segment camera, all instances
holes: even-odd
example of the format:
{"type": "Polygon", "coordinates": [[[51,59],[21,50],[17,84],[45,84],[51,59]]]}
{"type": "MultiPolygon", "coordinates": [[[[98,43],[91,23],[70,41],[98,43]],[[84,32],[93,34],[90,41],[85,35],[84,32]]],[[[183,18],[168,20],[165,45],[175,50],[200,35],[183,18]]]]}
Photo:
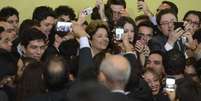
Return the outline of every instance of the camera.
{"type": "Polygon", "coordinates": [[[176,89],[176,82],[175,78],[171,77],[167,77],[165,83],[166,83],[165,88],[166,90],[171,91],[175,91],[176,89]]]}
{"type": "Polygon", "coordinates": [[[115,38],[117,41],[122,40],[124,32],[124,29],[119,27],[120,28],[116,28],[115,31],[115,38]]]}
{"type": "Polygon", "coordinates": [[[71,32],[71,27],[72,23],[70,22],[64,22],[58,21],[56,25],[56,31],[59,32],[71,32]]]}
{"type": "Polygon", "coordinates": [[[174,22],[174,29],[176,30],[178,28],[182,28],[184,31],[184,22],[174,22]]]}
{"type": "Polygon", "coordinates": [[[90,7],[85,9],[84,8],[83,13],[86,15],[91,15],[93,12],[93,8],[90,7]]]}

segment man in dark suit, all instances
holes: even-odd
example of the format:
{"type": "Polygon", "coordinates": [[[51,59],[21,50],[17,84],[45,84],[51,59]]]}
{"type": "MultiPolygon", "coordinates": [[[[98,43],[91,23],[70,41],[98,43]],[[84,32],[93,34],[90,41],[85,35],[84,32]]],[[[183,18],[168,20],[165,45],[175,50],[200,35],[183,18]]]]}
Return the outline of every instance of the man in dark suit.
{"type": "Polygon", "coordinates": [[[0,36],[0,67],[1,65],[0,72],[0,78],[2,79],[3,76],[8,75],[12,75],[16,73],[16,64],[15,64],[16,62],[14,58],[11,54],[11,52],[10,54],[13,38],[14,37],[12,37],[15,32],[14,28],[7,22],[5,21],[0,21],[0,29],[1,27],[0,36]]]}
{"type": "Polygon", "coordinates": [[[157,36],[154,36],[150,42],[151,50],[160,50],[164,52],[172,50],[172,49],[177,50],[178,50],[184,53],[185,51],[185,43],[182,43],[182,38],[181,38],[185,33],[184,29],[180,28],[175,29],[176,25],[175,27],[174,22],[177,22],[177,16],[174,11],[173,11],[170,9],[163,9],[165,10],[161,10],[157,16],[157,19],[158,27],[160,31],[157,36]]]}
{"type": "MultiPolygon", "coordinates": [[[[86,32],[78,24],[74,23],[72,28],[73,28],[74,33],[77,33],[76,36],[79,37],[80,41],[79,61],[79,66],[78,77],[79,81],[85,82],[88,81],[97,81],[102,84],[110,90],[112,95],[119,99],[121,101],[130,101],[131,99],[127,96],[128,92],[124,91],[126,85],[129,79],[131,71],[131,67],[130,64],[126,58],[122,56],[118,55],[112,55],[108,57],[106,57],[105,61],[104,59],[100,66],[100,70],[98,71],[97,71],[93,61],[87,36],[86,32]]],[[[128,51],[130,49],[132,49],[128,47],[128,51]]],[[[132,99],[136,101],[134,98],[132,99]]],[[[134,53],[133,56],[135,57],[134,53]]]]}

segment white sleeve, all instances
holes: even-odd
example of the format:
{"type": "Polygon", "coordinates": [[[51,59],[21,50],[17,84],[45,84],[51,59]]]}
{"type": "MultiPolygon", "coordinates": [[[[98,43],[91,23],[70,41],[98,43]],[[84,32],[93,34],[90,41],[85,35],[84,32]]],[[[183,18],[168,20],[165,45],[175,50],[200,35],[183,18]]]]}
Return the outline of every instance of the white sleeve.
{"type": "Polygon", "coordinates": [[[81,37],[80,40],[80,50],[82,48],[89,47],[90,49],[89,41],[87,37],[88,36],[84,37],[81,37]]]}
{"type": "Polygon", "coordinates": [[[155,25],[157,25],[156,18],[156,16],[151,16],[153,17],[150,17],[151,22],[155,25]]]}
{"type": "Polygon", "coordinates": [[[173,46],[171,45],[167,42],[164,47],[166,51],[169,51],[173,49],[173,46]]]}

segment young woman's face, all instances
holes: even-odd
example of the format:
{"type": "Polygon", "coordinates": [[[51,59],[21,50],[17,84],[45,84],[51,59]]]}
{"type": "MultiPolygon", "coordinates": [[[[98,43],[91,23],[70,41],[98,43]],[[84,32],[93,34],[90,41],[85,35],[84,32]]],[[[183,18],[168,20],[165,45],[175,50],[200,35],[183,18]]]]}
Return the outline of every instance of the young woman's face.
{"type": "Polygon", "coordinates": [[[91,43],[92,47],[92,49],[97,49],[95,50],[101,51],[107,48],[108,44],[109,44],[109,40],[107,30],[104,28],[98,28],[98,29],[92,37],[91,43]]]}
{"type": "Polygon", "coordinates": [[[129,41],[131,41],[131,43],[134,39],[135,34],[134,30],[134,26],[132,24],[128,23],[127,22],[124,26],[124,32],[127,33],[128,33],[129,41]]]}
{"type": "Polygon", "coordinates": [[[152,91],[152,94],[155,95],[159,93],[160,89],[160,81],[159,80],[153,73],[149,72],[145,72],[143,76],[144,76],[144,79],[148,84],[152,91]]]}

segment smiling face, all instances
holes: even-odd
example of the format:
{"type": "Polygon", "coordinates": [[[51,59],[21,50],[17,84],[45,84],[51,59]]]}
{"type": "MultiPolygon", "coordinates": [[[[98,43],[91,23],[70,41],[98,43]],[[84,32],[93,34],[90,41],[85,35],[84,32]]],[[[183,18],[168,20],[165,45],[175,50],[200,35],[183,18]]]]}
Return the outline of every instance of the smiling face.
{"type": "Polygon", "coordinates": [[[92,37],[91,41],[92,49],[96,51],[101,51],[107,48],[108,44],[109,44],[109,40],[107,30],[104,28],[98,28],[94,35],[92,37]]]}
{"type": "Polygon", "coordinates": [[[147,82],[152,91],[152,94],[155,95],[159,93],[160,89],[160,81],[158,77],[156,77],[158,76],[153,73],[149,71],[148,71],[146,72],[145,72],[143,76],[145,81],[147,82]]]}
{"type": "Polygon", "coordinates": [[[7,22],[12,25],[16,32],[18,31],[19,23],[19,18],[15,15],[11,15],[13,16],[9,16],[7,19],[7,22]]]}

